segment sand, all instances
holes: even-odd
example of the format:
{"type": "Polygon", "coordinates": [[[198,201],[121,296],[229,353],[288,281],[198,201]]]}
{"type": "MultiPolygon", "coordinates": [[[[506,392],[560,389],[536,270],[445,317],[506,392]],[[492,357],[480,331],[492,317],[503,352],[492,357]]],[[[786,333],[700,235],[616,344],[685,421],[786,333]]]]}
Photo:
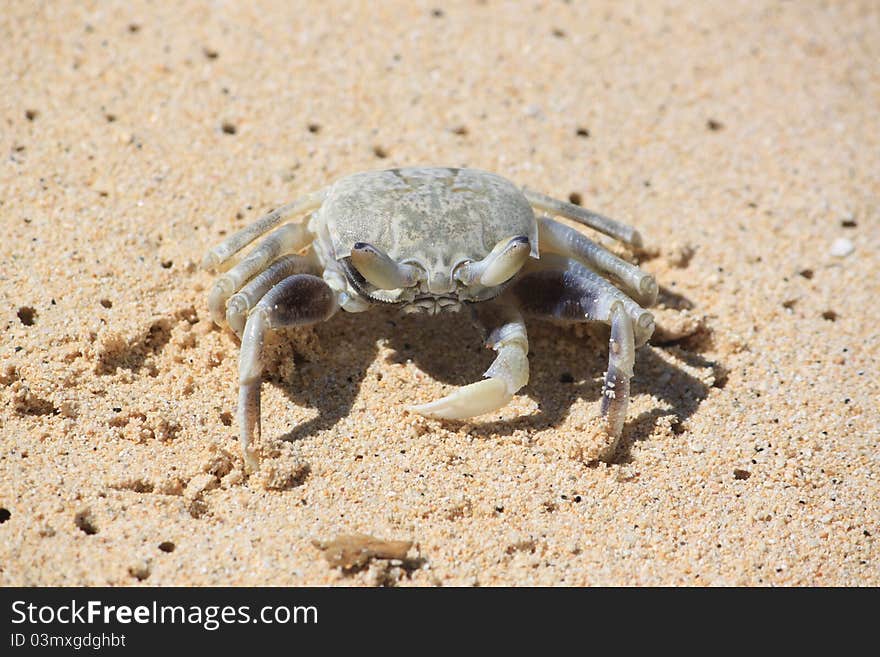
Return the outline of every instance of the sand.
{"type": "Polygon", "coordinates": [[[875,2],[730,3],[490,2],[286,3],[11,3],[0,18],[0,301],[0,585],[880,585],[880,453],[878,447],[880,172],[880,12],[875,2]],[[213,277],[197,267],[205,250],[270,209],[354,171],[415,164],[476,166],[639,226],[649,248],[634,256],[662,284],[658,339],[638,352],[627,424],[615,463],[596,463],[599,397],[608,348],[601,333],[531,322],[531,383],[498,415],[462,424],[426,420],[403,409],[479,379],[492,358],[464,315],[417,321],[390,311],[338,316],[316,329],[290,331],[270,345],[263,395],[263,469],[248,480],[242,474],[234,420],[238,342],[211,323],[205,300],[213,277]],[[411,544],[406,560],[378,558],[348,569],[334,566],[319,547],[354,534],[411,544]]]}

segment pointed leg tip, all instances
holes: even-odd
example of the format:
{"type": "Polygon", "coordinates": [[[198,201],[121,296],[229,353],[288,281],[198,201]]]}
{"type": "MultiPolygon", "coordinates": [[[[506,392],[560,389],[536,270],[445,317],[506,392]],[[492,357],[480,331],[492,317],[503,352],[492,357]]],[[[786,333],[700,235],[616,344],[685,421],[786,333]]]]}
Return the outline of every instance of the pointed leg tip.
{"type": "Polygon", "coordinates": [[[605,432],[605,443],[600,448],[596,456],[599,461],[605,463],[613,463],[617,454],[620,440],[620,436],[616,437],[610,435],[605,432]]]}
{"type": "Polygon", "coordinates": [[[260,462],[258,456],[250,449],[246,449],[243,451],[244,471],[245,475],[254,475],[259,469],[260,462]]]}
{"type": "Polygon", "coordinates": [[[212,250],[206,253],[201,262],[201,269],[207,271],[213,271],[219,262],[218,256],[212,250]]]}

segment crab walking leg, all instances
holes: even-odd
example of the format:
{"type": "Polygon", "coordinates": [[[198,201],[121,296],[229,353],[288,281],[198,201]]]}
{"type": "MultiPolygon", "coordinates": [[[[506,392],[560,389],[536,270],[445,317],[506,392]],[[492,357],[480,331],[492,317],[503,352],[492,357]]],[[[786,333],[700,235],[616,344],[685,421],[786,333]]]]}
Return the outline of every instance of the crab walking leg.
{"type": "Polygon", "coordinates": [[[241,338],[248,312],[276,284],[295,273],[317,273],[318,267],[306,257],[297,255],[287,255],[279,258],[275,261],[264,271],[260,273],[253,278],[228,300],[226,304],[226,321],[230,328],[241,338]]]}
{"type": "MultiPolygon", "coordinates": [[[[590,317],[597,321],[609,322],[612,301],[619,301],[633,322],[636,347],[640,347],[647,342],[653,333],[655,326],[653,314],[639,305],[613,284],[575,259],[550,252],[543,254],[540,262],[530,265],[530,272],[525,276],[533,276],[539,272],[550,279],[543,284],[534,279],[531,285],[538,286],[532,293],[539,297],[528,299],[529,291],[519,292],[524,298],[520,299],[518,307],[522,308],[540,305],[540,300],[545,294],[549,307],[555,304],[576,303],[578,308],[583,301],[578,295],[590,294],[592,299],[590,317]],[[573,287],[569,295],[574,295],[574,299],[553,291],[555,286],[573,287]],[[565,275],[566,281],[552,281],[565,275]],[[541,285],[549,285],[545,290],[541,285]]],[[[538,315],[545,314],[539,311],[538,315]]]]}
{"type": "Polygon", "coordinates": [[[260,437],[260,391],[262,368],[262,351],[266,333],[279,328],[312,324],[327,320],[335,313],[339,306],[336,295],[321,278],[308,274],[296,274],[287,278],[269,290],[248,315],[242,339],[239,363],[239,400],[237,412],[241,445],[246,466],[251,472],[258,467],[258,460],[250,449],[251,439],[260,437]]]}
{"type": "Polygon", "coordinates": [[[626,289],[641,306],[651,306],[656,302],[659,289],[654,277],[635,266],[621,259],[577,231],[571,228],[546,217],[539,217],[539,237],[542,249],[575,258],[594,269],[611,275],[622,283],[626,289]]]}
{"type": "Polygon", "coordinates": [[[601,321],[611,326],[608,368],[603,389],[602,414],[605,419],[605,429],[610,441],[600,455],[601,460],[610,460],[614,456],[624,423],[629,395],[629,381],[633,372],[635,346],[634,317],[622,299],[624,294],[594,274],[594,280],[587,277],[575,268],[566,270],[545,270],[527,273],[514,284],[508,293],[525,314],[542,318],[582,322],[601,321]]]}
{"type": "Polygon", "coordinates": [[[529,375],[528,355],[528,343],[525,325],[520,313],[512,307],[495,304],[476,304],[473,308],[479,323],[486,323],[487,315],[492,312],[495,326],[488,334],[486,344],[497,352],[495,360],[484,374],[485,380],[462,387],[449,395],[433,402],[411,407],[407,410],[431,417],[446,419],[464,419],[489,413],[506,405],[517,391],[527,383],[529,375]]]}
{"type": "Polygon", "coordinates": [[[292,223],[283,226],[274,231],[240,262],[217,279],[209,295],[208,303],[212,318],[218,325],[222,325],[226,316],[226,301],[247,282],[281,254],[297,251],[311,242],[311,235],[303,224],[292,223]]]}
{"type": "Polygon", "coordinates": [[[633,374],[634,356],[635,351],[632,321],[619,302],[613,305],[611,316],[611,334],[609,344],[609,362],[604,382],[601,406],[601,412],[606,421],[606,433],[613,439],[605,448],[600,456],[602,461],[610,461],[614,456],[622,431],[626,415],[630,391],[630,380],[633,374]]]}
{"type": "Polygon", "coordinates": [[[237,232],[209,251],[203,258],[202,265],[204,269],[212,270],[222,265],[230,258],[257,238],[291,217],[312,211],[320,207],[327,195],[327,188],[310,193],[303,197],[274,210],[237,232]]]}
{"type": "Polygon", "coordinates": [[[637,229],[612,219],[570,203],[562,201],[527,188],[523,188],[523,192],[532,207],[557,216],[562,216],[592,228],[604,234],[637,248],[643,245],[642,237],[637,229]]]}

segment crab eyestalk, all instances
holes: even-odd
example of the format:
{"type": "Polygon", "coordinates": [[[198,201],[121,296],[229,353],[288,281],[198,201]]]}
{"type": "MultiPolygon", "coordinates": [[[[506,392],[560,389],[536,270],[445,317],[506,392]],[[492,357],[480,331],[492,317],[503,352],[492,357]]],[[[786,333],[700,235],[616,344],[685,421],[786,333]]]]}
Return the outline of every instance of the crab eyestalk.
{"type": "Polygon", "coordinates": [[[365,279],[377,288],[385,290],[392,290],[414,286],[418,281],[418,269],[410,264],[396,262],[385,253],[368,243],[364,242],[357,242],[352,248],[350,256],[352,264],[365,279]]]}
{"type": "Polygon", "coordinates": [[[528,237],[521,235],[500,241],[485,258],[479,261],[465,263],[456,273],[456,278],[466,286],[477,284],[487,287],[497,286],[505,282],[518,272],[525,263],[530,253],[530,243],[528,237]]]}

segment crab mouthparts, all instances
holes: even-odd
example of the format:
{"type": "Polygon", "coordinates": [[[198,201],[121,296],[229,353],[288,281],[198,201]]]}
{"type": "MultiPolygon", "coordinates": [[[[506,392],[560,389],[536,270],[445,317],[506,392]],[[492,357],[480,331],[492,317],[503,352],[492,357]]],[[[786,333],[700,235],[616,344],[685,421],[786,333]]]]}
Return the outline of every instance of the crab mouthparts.
{"type": "Polygon", "coordinates": [[[460,310],[461,304],[457,297],[445,296],[436,297],[434,296],[425,296],[416,298],[401,309],[406,313],[419,313],[433,315],[443,312],[456,312],[460,310]]]}

